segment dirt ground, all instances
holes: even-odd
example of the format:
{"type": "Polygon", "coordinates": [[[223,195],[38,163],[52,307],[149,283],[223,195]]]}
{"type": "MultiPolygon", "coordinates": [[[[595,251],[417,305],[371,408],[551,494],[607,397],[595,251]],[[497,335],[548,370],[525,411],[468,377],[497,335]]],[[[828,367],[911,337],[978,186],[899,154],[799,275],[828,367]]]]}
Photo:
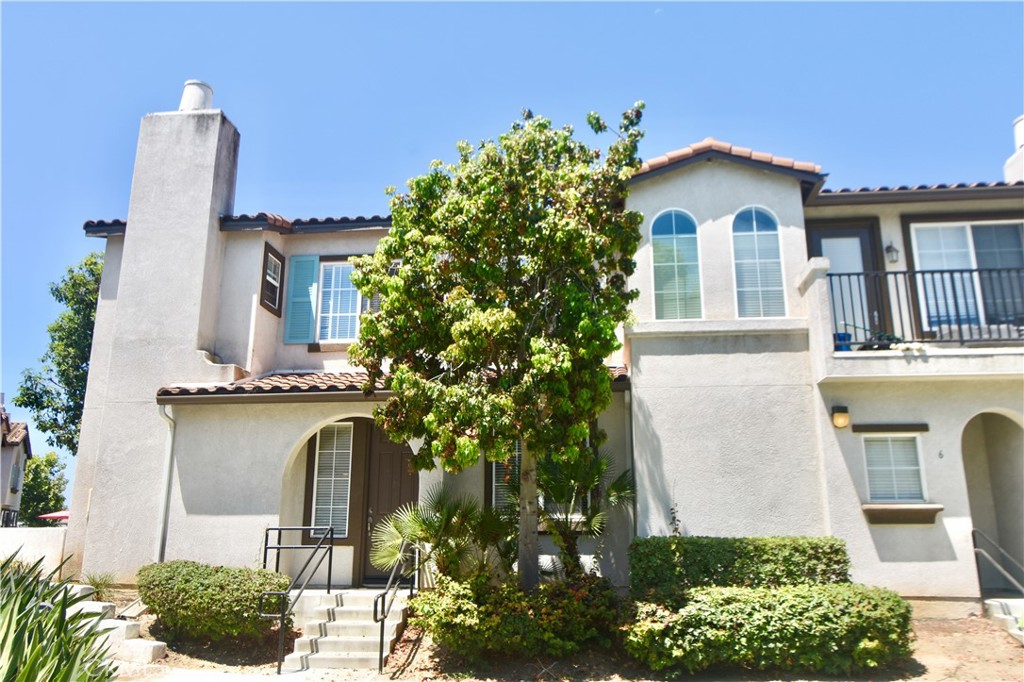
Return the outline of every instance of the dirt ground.
{"type": "MultiPolygon", "coordinates": [[[[993,682],[1024,682],[1024,649],[1007,634],[982,617],[951,619],[916,619],[914,625],[917,638],[914,657],[897,668],[849,677],[834,678],[739,671],[720,671],[680,677],[695,682],[747,682],[849,679],[879,681],[907,680],[993,682]]],[[[409,628],[391,658],[383,676],[378,676],[375,671],[314,671],[284,676],[282,680],[297,679],[316,681],[394,680],[401,682],[428,682],[448,680],[467,682],[505,682],[531,679],[538,682],[601,680],[616,682],[667,679],[646,669],[631,660],[608,651],[590,651],[567,659],[551,660],[495,659],[475,667],[445,656],[418,630],[409,628]]],[[[167,658],[158,664],[143,666],[122,665],[121,680],[181,680],[194,679],[247,680],[275,674],[276,637],[261,646],[240,647],[231,643],[203,646],[170,645],[167,658]]],[[[160,633],[151,616],[143,616],[143,636],[156,638],[160,633]]]]}

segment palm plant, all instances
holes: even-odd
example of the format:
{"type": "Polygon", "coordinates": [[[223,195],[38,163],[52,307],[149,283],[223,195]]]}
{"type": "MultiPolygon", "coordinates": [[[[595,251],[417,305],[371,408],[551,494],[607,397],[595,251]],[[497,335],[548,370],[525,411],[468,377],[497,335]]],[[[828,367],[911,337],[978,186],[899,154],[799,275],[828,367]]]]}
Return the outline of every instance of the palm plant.
{"type": "Polygon", "coordinates": [[[559,560],[566,575],[578,575],[583,573],[578,543],[581,538],[597,538],[603,533],[611,510],[628,506],[635,497],[635,486],[630,469],[614,477],[614,466],[607,455],[592,449],[583,452],[575,461],[556,461],[548,458],[537,463],[538,490],[540,494],[539,515],[559,552],[559,560]]]}
{"type": "Polygon", "coordinates": [[[72,596],[68,580],[52,582],[58,570],[44,574],[41,560],[27,566],[12,555],[0,561],[0,670],[3,682],[35,682],[42,679],[51,682],[100,682],[113,679],[116,670],[105,659],[107,648],[100,640],[103,634],[98,628],[100,620],[96,615],[84,612],[68,613],[68,608],[83,600],[85,596],[72,596]]]}
{"type": "Polygon", "coordinates": [[[486,569],[489,559],[487,543],[481,540],[485,537],[501,537],[500,519],[490,512],[482,512],[478,503],[470,497],[456,495],[448,486],[440,485],[430,490],[421,503],[404,505],[377,524],[371,536],[370,562],[380,570],[390,570],[418,549],[422,563],[432,565],[438,573],[458,579],[479,573],[486,569]]]}

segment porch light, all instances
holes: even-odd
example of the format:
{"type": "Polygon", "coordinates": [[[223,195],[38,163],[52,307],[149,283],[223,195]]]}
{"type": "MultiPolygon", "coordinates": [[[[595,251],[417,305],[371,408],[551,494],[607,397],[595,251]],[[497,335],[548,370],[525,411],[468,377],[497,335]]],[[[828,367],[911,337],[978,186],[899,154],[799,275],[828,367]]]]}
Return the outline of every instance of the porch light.
{"type": "Polygon", "coordinates": [[[899,249],[890,241],[888,245],[884,249],[887,260],[889,263],[894,264],[899,262],[899,249]]]}
{"type": "Polygon", "coordinates": [[[848,408],[847,406],[833,406],[831,413],[833,426],[838,429],[846,428],[850,423],[850,418],[848,408]]]}

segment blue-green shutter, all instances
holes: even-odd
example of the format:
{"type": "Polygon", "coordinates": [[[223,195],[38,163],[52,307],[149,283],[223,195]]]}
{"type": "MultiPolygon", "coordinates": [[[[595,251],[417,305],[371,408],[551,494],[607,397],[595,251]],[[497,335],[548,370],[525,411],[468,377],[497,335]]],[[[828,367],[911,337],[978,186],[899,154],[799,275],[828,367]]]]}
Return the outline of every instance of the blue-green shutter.
{"type": "Polygon", "coordinates": [[[313,343],[315,336],[315,305],[319,266],[318,256],[292,256],[289,260],[287,303],[285,313],[284,344],[300,344],[313,343]]]}

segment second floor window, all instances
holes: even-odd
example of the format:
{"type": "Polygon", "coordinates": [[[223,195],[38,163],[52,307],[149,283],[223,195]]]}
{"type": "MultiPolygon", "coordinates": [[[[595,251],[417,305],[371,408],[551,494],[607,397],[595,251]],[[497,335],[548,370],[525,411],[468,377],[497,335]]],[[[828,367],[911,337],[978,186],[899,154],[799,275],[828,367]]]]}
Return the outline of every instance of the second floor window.
{"type": "Polygon", "coordinates": [[[354,267],[349,262],[327,262],[321,264],[319,304],[318,309],[318,330],[317,341],[322,342],[331,342],[352,341],[356,339],[359,311],[360,294],[350,281],[354,267]]]}
{"type": "Polygon", "coordinates": [[[653,256],[655,319],[688,319],[701,317],[701,295],[696,222],[690,215],[678,210],[670,210],[659,215],[652,224],[651,237],[653,256]]]}
{"type": "Polygon", "coordinates": [[[737,212],[733,222],[733,238],[737,303],[737,313],[739,317],[785,317],[785,302],[782,277],[778,224],[775,218],[766,210],[758,207],[748,207],[737,212]]]}

